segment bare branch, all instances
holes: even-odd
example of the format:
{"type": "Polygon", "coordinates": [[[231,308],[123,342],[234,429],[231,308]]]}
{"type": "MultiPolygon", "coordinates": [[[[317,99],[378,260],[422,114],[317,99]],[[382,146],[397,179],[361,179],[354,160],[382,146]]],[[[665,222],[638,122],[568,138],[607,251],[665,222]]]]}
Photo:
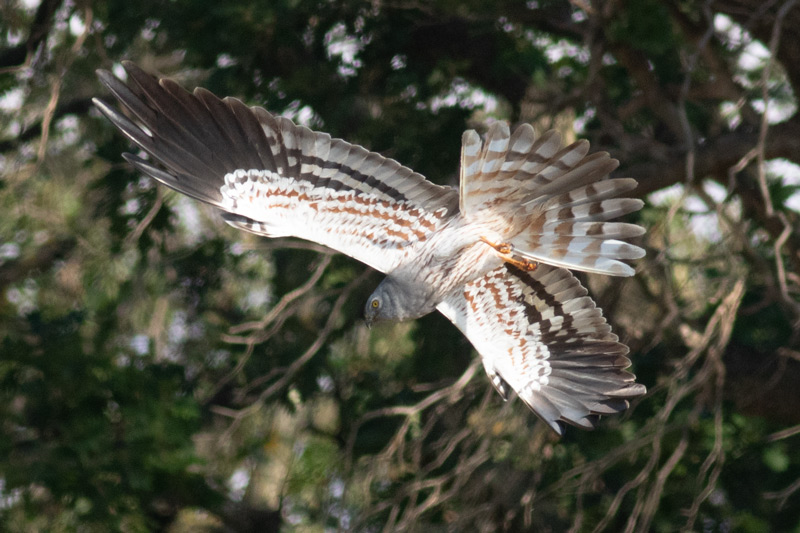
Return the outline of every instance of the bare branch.
{"type": "Polygon", "coordinates": [[[32,55],[47,38],[54,22],[54,16],[56,12],[62,4],[64,0],[43,0],[38,7],[29,32],[28,38],[23,42],[16,46],[0,50],[0,73],[5,72],[12,68],[20,66],[29,61],[32,55]]]}

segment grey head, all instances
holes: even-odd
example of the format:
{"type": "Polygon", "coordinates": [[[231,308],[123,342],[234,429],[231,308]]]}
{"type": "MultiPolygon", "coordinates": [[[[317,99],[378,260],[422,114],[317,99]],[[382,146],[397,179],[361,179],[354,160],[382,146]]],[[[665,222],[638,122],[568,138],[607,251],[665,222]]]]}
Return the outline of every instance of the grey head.
{"type": "Polygon", "coordinates": [[[375,322],[387,320],[402,321],[421,317],[433,311],[439,302],[434,296],[431,290],[419,283],[404,280],[397,276],[389,275],[382,281],[369,298],[365,307],[364,316],[367,326],[371,326],[375,322]]]}

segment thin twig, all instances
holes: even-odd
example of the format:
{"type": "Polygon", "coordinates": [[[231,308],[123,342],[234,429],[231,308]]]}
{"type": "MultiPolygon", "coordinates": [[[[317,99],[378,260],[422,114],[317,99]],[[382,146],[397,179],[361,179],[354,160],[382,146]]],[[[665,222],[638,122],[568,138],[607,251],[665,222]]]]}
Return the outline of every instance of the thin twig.
{"type": "Polygon", "coordinates": [[[769,126],[768,114],[769,106],[769,80],[776,55],[781,34],[783,20],[788,12],[795,4],[797,0],[787,0],[778,11],[774,22],[769,47],[769,57],[762,73],[761,84],[761,95],[764,105],[764,110],[762,115],[756,149],[758,170],[758,179],[766,214],[769,217],[773,216],[774,212],[770,195],[766,180],[765,161],[765,152],[766,138],[769,126]]]}
{"type": "Polygon", "coordinates": [[[47,147],[51,123],[53,119],[60,96],[62,84],[65,77],[75,59],[79,58],[79,53],[85,41],[92,29],[93,11],[88,5],[84,9],[84,20],[85,26],[84,30],[76,40],[71,48],[69,56],[65,59],[60,71],[55,77],[52,83],[50,98],[44,112],[41,127],[41,137],[37,152],[37,159],[38,165],[42,163],[46,154],[47,147]]]}

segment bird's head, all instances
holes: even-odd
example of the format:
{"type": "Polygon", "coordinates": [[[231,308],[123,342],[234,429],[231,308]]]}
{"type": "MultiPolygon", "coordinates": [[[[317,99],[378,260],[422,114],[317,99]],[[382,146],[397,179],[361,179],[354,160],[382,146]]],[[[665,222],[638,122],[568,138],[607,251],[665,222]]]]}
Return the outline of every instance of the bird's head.
{"type": "Polygon", "coordinates": [[[393,284],[387,283],[388,277],[379,285],[368,299],[364,311],[364,318],[367,326],[370,327],[373,323],[396,318],[395,307],[395,299],[392,288],[393,284]]]}
{"type": "Polygon", "coordinates": [[[413,283],[405,283],[392,276],[387,276],[374,291],[367,301],[364,312],[365,321],[368,327],[374,323],[386,320],[394,320],[399,321],[417,318],[435,310],[435,302],[432,302],[429,294],[413,283]]]}

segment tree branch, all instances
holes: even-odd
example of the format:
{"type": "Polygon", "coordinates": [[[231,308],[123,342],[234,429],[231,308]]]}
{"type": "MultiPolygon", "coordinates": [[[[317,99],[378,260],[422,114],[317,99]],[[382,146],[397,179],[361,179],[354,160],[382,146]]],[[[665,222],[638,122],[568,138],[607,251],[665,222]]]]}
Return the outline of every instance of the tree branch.
{"type": "MultiPolygon", "coordinates": [[[[695,173],[698,178],[715,177],[727,180],[728,171],[757,146],[759,139],[759,132],[741,128],[733,132],[722,134],[697,147],[695,173]]],[[[659,143],[646,157],[647,161],[622,168],[624,173],[636,178],[640,183],[637,194],[641,196],[685,181],[685,149],[680,147],[666,148],[659,143]]],[[[764,146],[764,159],[785,158],[800,165],[800,119],[794,117],[789,120],[772,126],[764,146]]],[[[621,161],[643,159],[642,154],[632,154],[616,155],[621,161]]]]}
{"type": "Polygon", "coordinates": [[[716,12],[728,15],[736,22],[749,31],[757,39],[766,45],[770,42],[776,23],[779,22],[782,26],[783,37],[778,45],[776,57],[783,66],[787,76],[796,94],[800,94],[800,69],[794,68],[800,61],[800,6],[795,5],[784,11],[783,8],[789,4],[785,1],[766,3],[761,0],[722,0],[713,3],[712,9],[716,12]]]}
{"type": "Polygon", "coordinates": [[[0,69],[6,69],[20,66],[26,63],[29,57],[46,39],[52,27],[54,15],[62,4],[64,0],[43,0],[38,8],[31,26],[28,38],[23,42],[16,46],[7,48],[0,50],[0,69]]]}
{"type": "MultiPolygon", "coordinates": [[[[4,153],[18,148],[20,144],[36,138],[42,133],[42,122],[41,121],[27,127],[15,138],[0,141],[0,153],[4,153]]],[[[87,97],[74,99],[56,107],[51,121],[55,121],[64,116],[70,114],[83,115],[87,113],[91,107],[91,98],[87,97]]]]}

